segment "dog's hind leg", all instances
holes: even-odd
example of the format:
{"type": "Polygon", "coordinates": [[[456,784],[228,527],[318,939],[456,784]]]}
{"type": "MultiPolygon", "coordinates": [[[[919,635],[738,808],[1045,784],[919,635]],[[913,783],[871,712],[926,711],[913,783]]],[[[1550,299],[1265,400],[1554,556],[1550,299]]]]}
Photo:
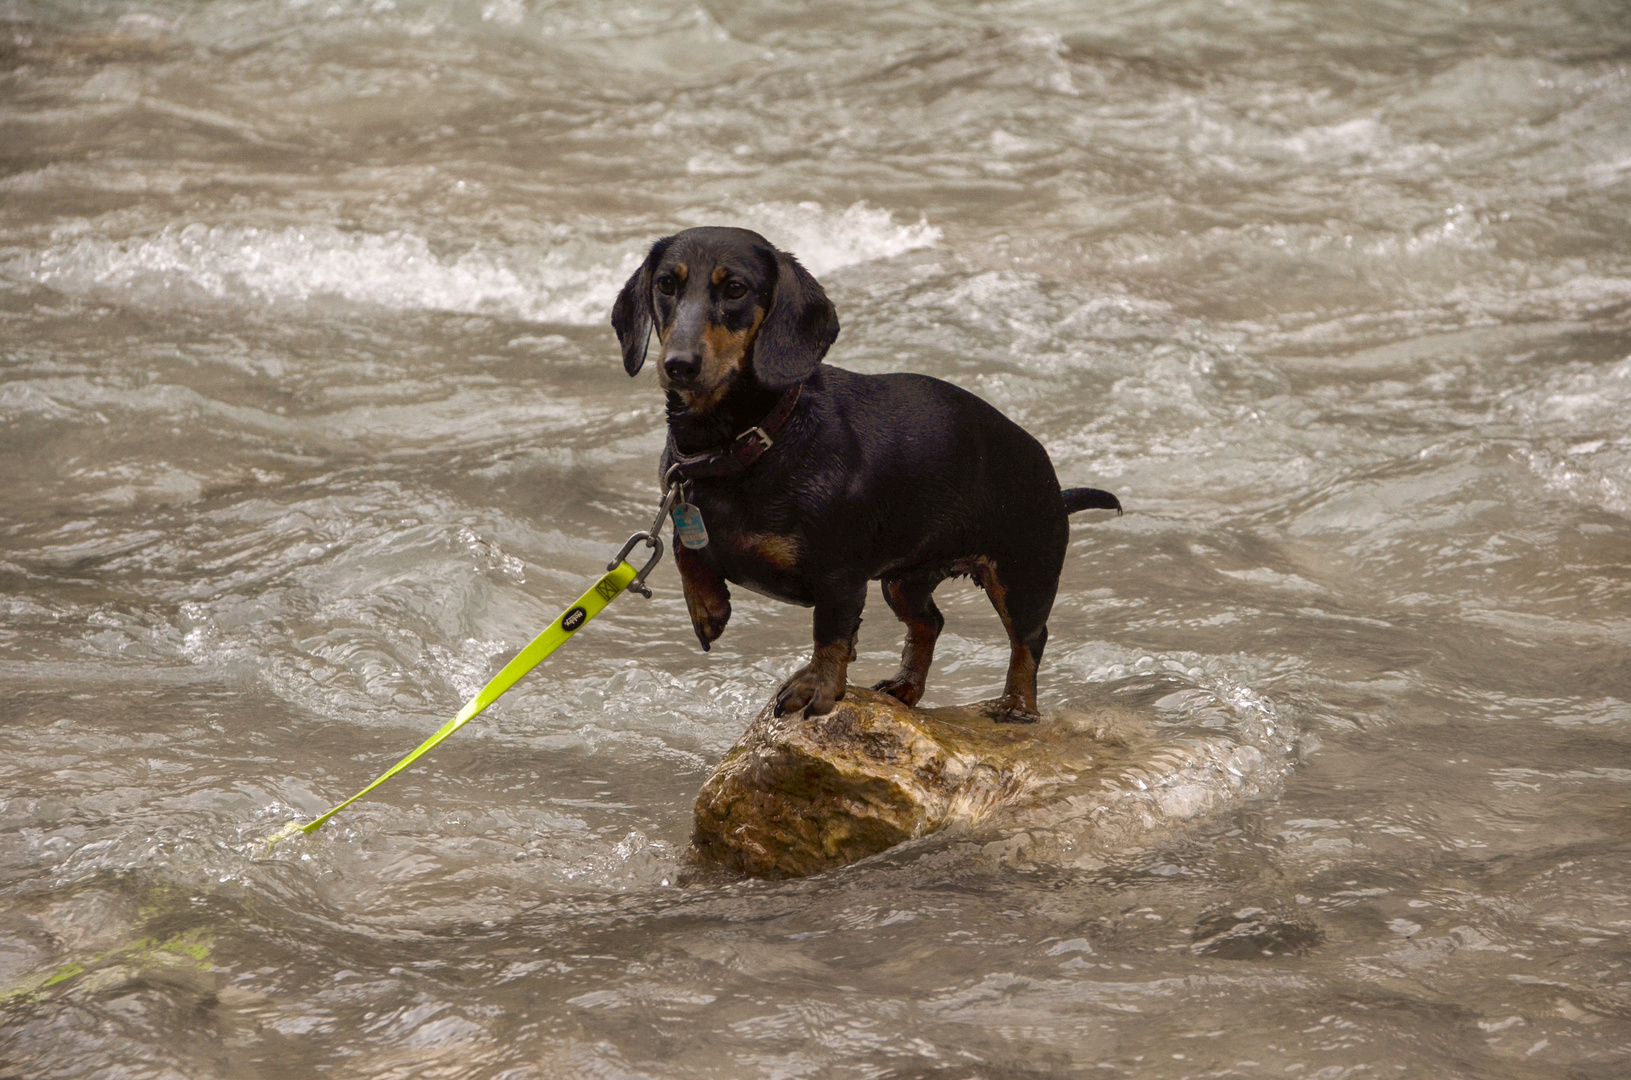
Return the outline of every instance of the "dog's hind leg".
{"type": "Polygon", "coordinates": [[[944,626],[944,618],[932,600],[932,592],[944,577],[925,575],[881,582],[883,594],[890,608],[907,627],[900,670],[892,677],[876,684],[874,689],[889,694],[908,706],[915,705],[923,696],[936,641],[944,626]]]}
{"type": "Polygon", "coordinates": [[[1011,657],[998,722],[1031,723],[1040,719],[1037,707],[1037,672],[1048,635],[1046,624],[1057,589],[1058,568],[1039,567],[1028,561],[1004,561],[982,560],[975,569],[975,579],[985,590],[1010,637],[1011,657]]]}

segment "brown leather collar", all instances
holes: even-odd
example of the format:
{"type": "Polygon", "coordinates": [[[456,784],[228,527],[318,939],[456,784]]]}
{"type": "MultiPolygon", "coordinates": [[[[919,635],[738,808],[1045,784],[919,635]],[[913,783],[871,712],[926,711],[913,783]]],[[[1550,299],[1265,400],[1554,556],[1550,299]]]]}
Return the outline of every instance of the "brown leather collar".
{"type": "Polygon", "coordinates": [[[688,455],[679,453],[671,430],[668,439],[668,448],[671,459],[670,474],[683,481],[735,475],[747,470],[774,444],[773,439],[790,417],[799,399],[802,387],[801,383],[790,388],[771,411],[757,425],[742,432],[725,448],[688,455]]]}

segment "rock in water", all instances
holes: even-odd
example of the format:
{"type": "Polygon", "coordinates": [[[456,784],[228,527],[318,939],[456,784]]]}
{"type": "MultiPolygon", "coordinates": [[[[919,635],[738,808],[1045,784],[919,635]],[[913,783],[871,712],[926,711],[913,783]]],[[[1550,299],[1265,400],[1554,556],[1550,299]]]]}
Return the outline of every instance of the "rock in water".
{"type": "Polygon", "coordinates": [[[785,877],[802,876],[841,866],[953,823],[975,823],[1000,807],[1013,805],[1075,777],[1075,770],[1093,764],[1095,744],[1090,737],[1059,724],[1018,725],[994,723],[986,705],[920,710],[874,691],[851,688],[829,714],[816,717],[793,714],[777,718],[768,704],[705,783],[695,803],[693,851],[696,860],[756,876],[785,877]]]}
{"type": "Polygon", "coordinates": [[[1273,794],[1290,766],[1294,732],[1254,698],[1227,699],[1196,689],[1183,697],[1195,708],[1195,723],[1183,723],[1179,709],[1167,707],[1158,723],[1110,700],[1086,710],[1065,711],[1034,725],[998,724],[992,718],[995,703],[927,710],[910,708],[880,693],[855,688],[825,717],[775,716],[767,704],[704,785],[695,803],[692,856],[696,862],[765,878],[804,876],[840,866],[951,825],[975,825],[1001,811],[995,838],[969,834],[977,852],[1008,862],[1094,868],[1168,836],[1170,829],[1243,799],[1273,794]]]}

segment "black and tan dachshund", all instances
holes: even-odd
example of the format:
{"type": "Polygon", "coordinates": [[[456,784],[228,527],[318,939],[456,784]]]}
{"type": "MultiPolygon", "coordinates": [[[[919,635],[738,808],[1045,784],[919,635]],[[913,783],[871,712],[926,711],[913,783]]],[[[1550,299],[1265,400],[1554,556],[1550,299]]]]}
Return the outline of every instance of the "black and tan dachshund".
{"type": "Polygon", "coordinates": [[[1036,677],[1068,540],[1067,514],[1090,508],[1121,510],[1115,495],[1086,487],[1062,492],[1049,458],[1038,441],[982,399],[944,381],[918,374],[863,375],[820,363],[840,330],[835,309],[816,280],[791,256],[747,229],[694,228],[657,241],[615,301],[611,316],[629,376],[641,370],[653,328],[662,346],[658,381],[666,393],[669,436],[659,475],[687,481],[686,498],[700,512],[708,543],[696,550],[674,544],[687,605],[703,650],[722,634],[731,612],[727,581],[814,610],[814,655],[777,692],[776,712],[826,713],[842,697],[870,580],[881,580],[886,602],[907,628],[901,670],[876,687],[909,705],[920,700],[943,619],[931,596],[945,578],[968,573],[987,593],[1010,637],[1012,652],[999,718],[1017,723],[1037,720],[1036,677]]]}

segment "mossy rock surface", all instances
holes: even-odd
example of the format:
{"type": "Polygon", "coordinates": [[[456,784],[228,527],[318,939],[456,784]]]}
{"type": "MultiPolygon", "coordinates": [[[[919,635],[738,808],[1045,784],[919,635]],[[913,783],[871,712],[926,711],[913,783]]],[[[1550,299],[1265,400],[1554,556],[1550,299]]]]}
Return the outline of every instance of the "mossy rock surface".
{"type": "Polygon", "coordinates": [[[990,705],[916,710],[878,692],[852,688],[830,713],[815,717],[794,714],[777,718],[767,704],[704,785],[694,805],[693,856],[700,862],[755,876],[799,877],[846,864],[954,823],[975,823],[1000,808],[1020,804],[1073,779],[1102,756],[1093,740],[1076,729],[1046,721],[1032,725],[997,724],[990,705]]]}

